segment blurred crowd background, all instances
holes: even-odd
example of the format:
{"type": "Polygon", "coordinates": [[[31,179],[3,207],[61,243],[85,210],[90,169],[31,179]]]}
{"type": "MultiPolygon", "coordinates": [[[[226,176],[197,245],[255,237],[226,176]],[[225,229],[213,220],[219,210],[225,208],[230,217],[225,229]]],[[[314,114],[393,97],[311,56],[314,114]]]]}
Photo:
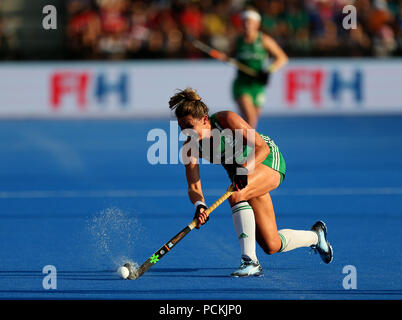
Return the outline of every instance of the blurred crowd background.
{"type": "Polygon", "coordinates": [[[241,33],[241,24],[240,11],[247,5],[251,5],[259,11],[262,17],[262,30],[273,37],[291,57],[319,57],[366,56],[385,57],[402,55],[402,0],[257,0],[253,1],[237,0],[71,0],[58,1],[0,0],[0,59],[6,60],[27,59],[91,59],[145,59],[160,58],[164,59],[205,58],[203,54],[193,47],[186,39],[191,36],[201,39],[212,46],[229,53],[235,38],[241,33]],[[43,16],[41,5],[53,4],[58,8],[58,29],[45,31],[41,29],[43,16]],[[342,21],[345,16],[342,12],[342,8],[350,3],[357,8],[357,29],[345,30],[342,26],[342,21]]]}

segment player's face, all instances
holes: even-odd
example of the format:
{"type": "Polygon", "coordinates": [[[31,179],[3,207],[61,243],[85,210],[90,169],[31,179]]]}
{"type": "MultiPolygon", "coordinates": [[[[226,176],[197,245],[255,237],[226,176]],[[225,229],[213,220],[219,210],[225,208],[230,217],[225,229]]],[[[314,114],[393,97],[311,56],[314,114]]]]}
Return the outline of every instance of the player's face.
{"type": "MultiPolygon", "coordinates": [[[[207,122],[208,124],[208,117],[206,116],[200,119],[195,118],[190,115],[186,116],[178,119],[178,123],[182,131],[186,129],[189,129],[194,131],[198,135],[198,139],[202,139],[207,133],[208,129],[207,122]]],[[[188,132],[183,132],[188,135],[188,132]]]]}
{"type": "Polygon", "coordinates": [[[244,32],[248,34],[257,32],[258,31],[260,26],[260,22],[254,19],[248,18],[247,18],[243,20],[243,26],[244,32]]]}

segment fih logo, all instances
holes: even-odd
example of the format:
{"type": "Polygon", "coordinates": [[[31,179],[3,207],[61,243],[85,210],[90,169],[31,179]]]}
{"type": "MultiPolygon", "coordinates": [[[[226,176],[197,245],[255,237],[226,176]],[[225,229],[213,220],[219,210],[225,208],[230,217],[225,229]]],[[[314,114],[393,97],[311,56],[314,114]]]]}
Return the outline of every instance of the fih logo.
{"type": "Polygon", "coordinates": [[[348,95],[356,106],[360,106],[364,98],[363,92],[364,78],[362,70],[358,69],[352,70],[352,74],[344,75],[338,70],[324,70],[320,68],[298,68],[294,67],[287,70],[285,74],[285,101],[290,108],[295,107],[299,101],[300,95],[308,95],[311,103],[314,107],[319,108],[329,103],[340,106],[345,96],[348,95]]]}
{"type": "Polygon", "coordinates": [[[125,72],[123,72],[111,75],[104,72],[94,73],[83,71],[58,71],[51,74],[50,79],[50,105],[55,110],[60,109],[67,99],[83,111],[91,104],[101,107],[105,107],[113,99],[118,106],[125,108],[129,105],[129,79],[129,75],[125,72]]]}

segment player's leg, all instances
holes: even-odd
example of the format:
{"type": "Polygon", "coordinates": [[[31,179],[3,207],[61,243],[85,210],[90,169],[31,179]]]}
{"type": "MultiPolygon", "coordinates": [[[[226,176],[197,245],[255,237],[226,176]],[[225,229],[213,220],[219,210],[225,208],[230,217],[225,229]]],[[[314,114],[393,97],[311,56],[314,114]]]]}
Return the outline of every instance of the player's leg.
{"type": "Polygon", "coordinates": [[[256,167],[254,171],[250,173],[247,187],[233,194],[229,199],[229,201],[232,207],[232,214],[233,222],[240,246],[241,252],[241,265],[236,271],[232,273],[232,276],[257,276],[262,275],[262,269],[258,261],[256,254],[256,226],[255,215],[252,207],[247,200],[249,197],[253,198],[257,196],[262,196],[269,190],[275,189],[280,183],[280,174],[267,166],[261,164],[256,167]],[[271,175],[267,176],[268,173],[272,173],[271,175]]]}
{"type": "Polygon", "coordinates": [[[282,243],[281,239],[278,233],[276,222],[275,214],[271,198],[269,193],[265,193],[267,194],[248,200],[253,209],[255,217],[256,225],[256,239],[258,243],[265,253],[269,254],[273,254],[277,252],[281,249],[282,243]]]}
{"type": "Polygon", "coordinates": [[[309,230],[301,230],[283,229],[278,231],[276,223],[274,209],[270,195],[268,194],[249,200],[255,214],[256,226],[256,238],[258,243],[267,254],[273,254],[277,252],[284,252],[303,247],[310,247],[318,244],[318,236],[316,232],[309,230]]]}
{"type": "Polygon", "coordinates": [[[273,204],[269,193],[266,194],[252,199],[248,201],[252,208],[255,216],[256,232],[256,240],[263,250],[268,254],[273,254],[277,252],[287,252],[302,247],[311,247],[319,253],[323,261],[328,264],[333,260],[333,250],[326,238],[327,234],[326,224],[321,221],[317,221],[310,230],[304,230],[282,229],[278,231],[277,228],[273,204]]]}
{"type": "Polygon", "coordinates": [[[261,108],[260,107],[256,107],[255,111],[256,109],[257,124],[258,122],[258,120],[261,114],[261,108]]]}
{"type": "MultiPolygon", "coordinates": [[[[243,203],[244,208],[244,201],[247,201],[247,203],[254,214],[254,223],[259,230],[253,229],[260,239],[258,242],[265,252],[272,254],[278,251],[281,247],[281,240],[278,234],[275,219],[275,214],[269,192],[277,188],[281,181],[281,174],[266,165],[260,164],[255,169],[249,176],[249,179],[247,187],[233,194],[229,199],[232,205],[232,210],[236,207],[238,203],[243,203]],[[263,227],[258,228],[259,225],[263,227]]],[[[242,223],[244,230],[252,222],[246,221],[251,220],[248,216],[247,220],[242,223]]]]}
{"type": "Polygon", "coordinates": [[[235,100],[245,121],[249,123],[251,127],[256,128],[258,121],[260,111],[258,107],[264,103],[265,96],[260,93],[264,93],[264,86],[260,86],[252,83],[246,82],[238,78],[233,82],[232,89],[232,93],[235,100]]]}
{"type": "Polygon", "coordinates": [[[277,188],[281,182],[281,174],[273,169],[263,164],[260,164],[255,167],[253,171],[249,173],[248,178],[248,183],[245,188],[240,190],[233,193],[229,199],[229,201],[232,205],[239,201],[246,200],[261,196],[277,188]]]}
{"type": "Polygon", "coordinates": [[[258,121],[258,111],[253,102],[252,96],[248,94],[244,94],[239,97],[236,101],[242,114],[243,115],[245,120],[251,127],[256,128],[258,121]]]}
{"type": "Polygon", "coordinates": [[[256,122],[254,128],[257,128],[258,121],[260,117],[262,108],[266,100],[266,91],[264,86],[255,85],[252,93],[253,103],[255,107],[256,122]]]}
{"type": "Polygon", "coordinates": [[[278,252],[286,252],[301,247],[312,247],[317,249],[325,263],[329,263],[332,259],[332,249],[326,239],[326,227],[316,223],[311,230],[301,230],[283,229],[278,232],[275,218],[275,214],[271,198],[268,192],[278,187],[281,181],[281,174],[271,168],[264,165],[259,165],[255,169],[249,176],[249,182],[246,188],[234,193],[229,199],[232,209],[232,213],[233,221],[240,245],[242,256],[242,262],[240,267],[231,275],[238,276],[242,276],[259,275],[263,273],[257,259],[255,249],[255,241],[257,240],[259,244],[266,253],[271,254],[278,252]]]}

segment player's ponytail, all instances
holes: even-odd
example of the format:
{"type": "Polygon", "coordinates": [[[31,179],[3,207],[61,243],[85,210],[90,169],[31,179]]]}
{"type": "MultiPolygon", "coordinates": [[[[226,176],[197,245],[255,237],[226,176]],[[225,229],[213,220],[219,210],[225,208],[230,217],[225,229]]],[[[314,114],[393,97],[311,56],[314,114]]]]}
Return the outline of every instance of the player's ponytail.
{"type": "Polygon", "coordinates": [[[203,116],[208,115],[209,110],[205,103],[203,102],[201,98],[194,89],[190,88],[186,88],[186,89],[178,91],[175,95],[170,98],[169,103],[169,108],[175,111],[176,118],[181,118],[185,116],[190,115],[200,120],[203,116]]]}

